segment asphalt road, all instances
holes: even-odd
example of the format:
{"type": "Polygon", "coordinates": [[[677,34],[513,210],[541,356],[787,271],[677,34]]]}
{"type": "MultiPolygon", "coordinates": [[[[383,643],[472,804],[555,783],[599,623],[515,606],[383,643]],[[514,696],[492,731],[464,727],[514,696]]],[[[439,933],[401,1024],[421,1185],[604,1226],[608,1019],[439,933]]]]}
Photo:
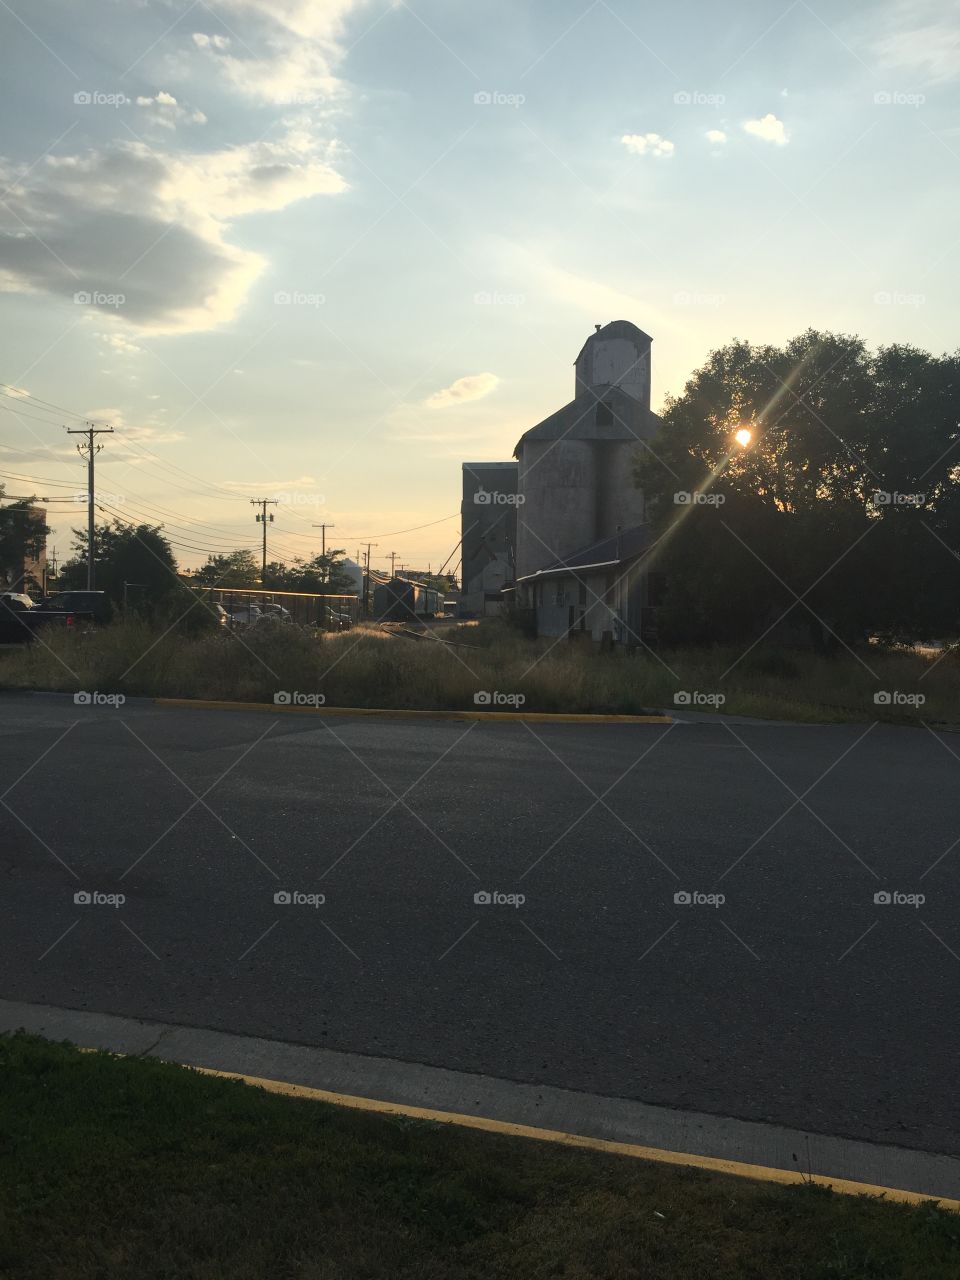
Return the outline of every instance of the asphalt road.
{"type": "Polygon", "coordinates": [[[122,708],[76,707],[67,698],[4,694],[0,712],[0,996],[237,1031],[960,1155],[960,736],[884,726],[478,724],[169,709],[132,701],[122,708]],[[725,896],[721,905],[675,903],[676,892],[725,896]],[[126,897],[122,905],[74,902],[77,891],[126,897]],[[877,891],[925,896],[923,904],[873,902],[877,891]],[[279,891],[326,897],[322,905],[274,902],[279,891]],[[526,897],[522,904],[474,902],[480,891],[526,897]]]}

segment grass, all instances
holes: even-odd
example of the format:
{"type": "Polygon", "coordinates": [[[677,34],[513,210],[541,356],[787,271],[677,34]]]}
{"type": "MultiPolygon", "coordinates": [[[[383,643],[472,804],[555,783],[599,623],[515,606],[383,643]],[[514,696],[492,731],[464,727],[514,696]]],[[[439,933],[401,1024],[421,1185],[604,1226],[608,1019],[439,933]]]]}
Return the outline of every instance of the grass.
{"type": "Polygon", "coordinates": [[[93,1054],[19,1034],[0,1038],[0,1273],[14,1280],[98,1280],[105,1276],[157,1280],[505,1280],[704,1280],[950,1280],[960,1277],[960,1216],[929,1203],[916,1207],[838,1195],[814,1185],[779,1186],[399,1118],[393,1119],[280,1096],[153,1060],[93,1054]]]}
{"type": "Polygon", "coordinates": [[[431,709],[472,709],[477,691],[522,694],[527,711],[633,713],[673,706],[676,691],[724,696],[724,713],[813,722],[882,720],[960,724],[960,658],[955,650],[940,660],[914,652],[871,647],[856,657],[842,649],[835,657],[758,646],[746,653],[731,648],[602,654],[565,641],[531,640],[497,620],[445,629],[441,634],[456,644],[398,638],[371,626],[323,637],[293,627],[255,628],[239,637],[222,631],[193,637],[170,634],[160,637],[147,624],[133,620],[85,634],[49,632],[44,643],[0,652],[0,687],[272,702],[278,690],[324,694],[327,705],[431,709]],[[922,706],[874,703],[877,690],[924,695],[922,706]]]}

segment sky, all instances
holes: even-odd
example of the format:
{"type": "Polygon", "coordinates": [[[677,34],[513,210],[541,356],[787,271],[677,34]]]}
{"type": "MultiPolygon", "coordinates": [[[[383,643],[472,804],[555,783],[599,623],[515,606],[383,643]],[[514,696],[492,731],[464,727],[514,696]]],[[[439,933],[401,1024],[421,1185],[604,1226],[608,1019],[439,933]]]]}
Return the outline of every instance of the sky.
{"type": "Polygon", "coordinates": [[[200,565],[209,553],[260,545],[250,498],[277,498],[269,558],[313,557],[326,521],[328,548],[375,542],[371,563],[440,568],[458,542],[461,462],[510,458],[519,435],[573,397],[573,360],[594,325],[626,318],[653,336],[653,409],[682,386],[711,350],[735,338],[779,343],[810,326],[860,334],[873,346],[905,341],[938,352],[955,349],[960,263],[960,2],[823,0],[641,3],[613,0],[114,0],[2,0],[0,33],[6,71],[0,115],[0,477],[9,494],[59,495],[50,542],[62,561],[84,516],[85,468],[65,427],[112,423],[96,465],[105,518],[162,523],[183,567],[200,565]]]}

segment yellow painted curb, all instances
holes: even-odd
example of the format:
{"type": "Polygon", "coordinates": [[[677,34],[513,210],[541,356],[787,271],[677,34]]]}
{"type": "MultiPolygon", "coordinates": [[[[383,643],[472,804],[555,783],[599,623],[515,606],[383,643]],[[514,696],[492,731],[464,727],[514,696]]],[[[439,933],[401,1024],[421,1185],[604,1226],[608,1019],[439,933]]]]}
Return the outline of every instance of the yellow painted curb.
{"type": "Polygon", "coordinates": [[[935,1201],[942,1208],[960,1212],[960,1201],[922,1193],[783,1169],[590,1137],[464,1114],[434,1110],[312,1088],[254,1076],[202,1067],[187,1067],[206,1075],[237,1080],[272,1093],[318,1101],[359,1110],[450,1124],[515,1137],[519,1137],[647,1160],[652,1162],[700,1168],[706,1171],[787,1185],[798,1185],[805,1181],[828,1187],[841,1194],[880,1196],[892,1201],[919,1204],[935,1201]]]}
{"type": "Polygon", "coordinates": [[[671,716],[658,714],[640,715],[619,715],[523,712],[504,712],[473,710],[418,710],[408,709],[294,706],[281,704],[175,698],[153,698],[153,703],[160,706],[252,711],[291,714],[382,717],[393,718],[499,721],[523,721],[589,723],[674,723],[671,716]]]}

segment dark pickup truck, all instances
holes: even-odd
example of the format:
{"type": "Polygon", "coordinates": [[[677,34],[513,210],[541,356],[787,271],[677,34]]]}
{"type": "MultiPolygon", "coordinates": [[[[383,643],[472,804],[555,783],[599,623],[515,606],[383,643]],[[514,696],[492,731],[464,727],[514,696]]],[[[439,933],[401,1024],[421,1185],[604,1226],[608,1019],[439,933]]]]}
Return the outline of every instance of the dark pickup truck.
{"type": "Polygon", "coordinates": [[[0,594],[0,643],[29,643],[44,627],[55,626],[71,628],[85,624],[100,625],[110,621],[112,614],[112,603],[103,591],[76,590],[60,592],[36,605],[26,594],[9,592],[0,594]]]}

